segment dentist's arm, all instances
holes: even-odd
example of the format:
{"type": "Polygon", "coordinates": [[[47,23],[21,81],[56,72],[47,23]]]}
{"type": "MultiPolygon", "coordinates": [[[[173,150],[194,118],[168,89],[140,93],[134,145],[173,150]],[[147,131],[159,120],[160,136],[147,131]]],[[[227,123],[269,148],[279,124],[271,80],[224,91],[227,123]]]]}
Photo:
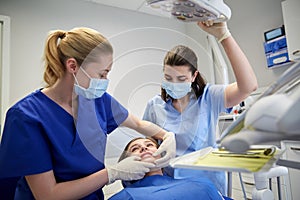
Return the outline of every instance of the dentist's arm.
{"type": "Polygon", "coordinates": [[[156,167],[164,167],[168,165],[170,160],[171,159],[175,157],[176,153],[176,144],[175,137],[174,133],[170,132],[167,132],[167,131],[152,123],[148,121],[138,119],[138,118],[130,114],[129,113],[128,118],[120,125],[133,129],[146,136],[152,137],[163,141],[159,148],[158,148],[157,152],[155,152],[154,156],[158,155],[162,153],[165,153],[162,158],[156,160],[156,167]]]}
{"type": "Polygon", "coordinates": [[[155,167],[154,163],[142,162],[140,157],[133,156],[125,159],[118,163],[114,165],[108,166],[104,169],[82,178],[70,181],[61,182],[57,183],[54,174],[52,170],[45,172],[39,174],[29,175],[25,177],[28,184],[33,194],[35,199],[49,200],[64,199],[80,199],[103,187],[104,185],[112,183],[116,180],[137,180],[143,178],[150,169],[155,167]]]}
{"type": "Polygon", "coordinates": [[[97,172],[86,177],[75,180],[64,182],[57,183],[54,174],[52,170],[45,172],[39,174],[29,175],[25,177],[28,184],[33,194],[35,199],[39,200],[40,199],[44,200],[65,199],[80,199],[97,190],[104,186],[108,181],[108,175],[106,169],[97,172]]]}
{"type": "Polygon", "coordinates": [[[227,86],[225,90],[225,107],[232,107],[238,104],[250,95],[250,94],[257,89],[258,85],[256,77],[250,64],[247,58],[239,46],[231,35],[229,31],[225,22],[213,24],[212,22],[198,22],[198,26],[208,33],[216,37],[217,39],[222,45],[224,49],[231,64],[236,80],[237,81],[227,86]]]}

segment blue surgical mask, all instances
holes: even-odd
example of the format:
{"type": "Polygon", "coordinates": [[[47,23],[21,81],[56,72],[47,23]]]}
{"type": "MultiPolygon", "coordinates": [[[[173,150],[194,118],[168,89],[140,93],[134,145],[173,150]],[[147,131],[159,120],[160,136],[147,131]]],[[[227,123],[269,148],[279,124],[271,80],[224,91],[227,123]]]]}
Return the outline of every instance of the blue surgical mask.
{"type": "Polygon", "coordinates": [[[171,96],[171,97],[175,99],[179,99],[183,97],[189,93],[190,91],[191,93],[191,82],[175,83],[170,82],[166,81],[162,81],[162,88],[166,90],[167,94],[171,96]]]}
{"type": "Polygon", "coordinates": [[[90,80],[89,87],[87,88],[80,86],[74,74],[73,75],[75,79],[76,83],[77,84],[74,84],[76,94],[84,97],[88,99],[95,99],[101,97],[106,91],[108,86],[109,80],[107,79],[101,79],[91,78],[84,69],[80,68],[87,76],[90,80]]]}

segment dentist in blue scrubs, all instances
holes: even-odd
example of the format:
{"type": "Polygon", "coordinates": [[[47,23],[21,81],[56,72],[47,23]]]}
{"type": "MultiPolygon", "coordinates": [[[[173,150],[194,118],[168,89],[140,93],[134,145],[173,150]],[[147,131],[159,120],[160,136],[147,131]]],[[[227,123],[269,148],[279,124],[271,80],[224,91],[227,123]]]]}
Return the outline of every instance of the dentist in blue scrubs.
{"type": "MultiPolygon", "coordinates": [[[[210,146],[216,147],[216,128],[218,116],[221,112],[229,112],[230,108],[238,104],[247,97],[257,88],[257,80],[251,66],[246,57],[230,33],[225,22],[221,23],[213,23],[211,20],[206,22],[198,22],[198,26],[208,33],[214,35],[224,49],[231,64],[237,82],[226,85],[217,85],[206,83],[198,70],[202,68],[201,61],[198,63],[197,56],[191,49],[186,46],[179,45],[170,50],[166,55],[164,59],[163,68],[164,78],[161,85],[161,94],[156,96],[149,101],[145,110],[143,119],[148,120],[167,130],[175,133],[176,140],[177,156],[180,156],[210,146]]],[[[176,178],[195,177],[208,177],[225,196],[227,192],[226,176],[224,172],[194,170],[182,169],[172,169],[169,167],[165,169],[168,174],[176,178]]]]}
{"type": "MultiPolygon", "coordinates": [[[[124,180],[135,180],[141,178],[154,167],[166,166],[169,160],[175,156],[176,148],[174,134],[166,131],[154,124],[138,119],[132,115],[115,99],[106,92],[108,84],[107,76],[112,68],[113,55],[113,48],[107,39],[98,32],[92,29],[81,27],[69,31],[57,30],[50,33],[46,41],[44,58],[45,62],[44,79],[46,86],[33,92],[19,101],[7,111],[0,149],[0,181],[9,180],[19,180],[11,198],[23,200],[34,199],[104,199],[102,187],[119,179],[124,180]],[[145,135],[154,137],[163,141],[163,145],[154,153],[158,155],[165,153],[163,157],[154,163],[143,162],[139,156],[131,157],[111,166],[104,166],[104,159],[107,135],[120,126],[124,126],[135,130],[145,135]]],[[[8,196],[3,190],[0,199],[8,196]]]]}

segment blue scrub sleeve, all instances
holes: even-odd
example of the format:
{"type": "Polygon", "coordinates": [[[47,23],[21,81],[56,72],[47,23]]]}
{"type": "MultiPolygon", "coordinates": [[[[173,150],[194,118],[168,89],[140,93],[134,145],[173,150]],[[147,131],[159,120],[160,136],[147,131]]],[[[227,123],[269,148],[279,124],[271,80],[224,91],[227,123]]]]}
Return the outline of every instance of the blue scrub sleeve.
{"type": "Polygon", "coordinates": [[[146,108],[145,109],[144,114],[142,119],[145,120],[150,121],[154,123],[155,123],[154,120],[154,115],[152,111],[153,106],[151,106],[151,102],[150,100],[147,104],[146,108]]]}
{"type": "Polygon", "coordinates": [[[107,93],[105,93],[106,97],[104,102],[104,106],[106,110],[107,124],[107,129],[108,133],[110,133],[114,130],[127,119],[128,115],[128,113],[127,109],[120,104],[117,100],[107,93]]]}
{"type": "Polygon", "coordinates": [[[206,97],[208,102],[211,102],[212,107],[213,106],[217,108],[211,110],[215,111],[214,115],[217,116],[222,112],[226,112],[227,113],[231,112],[232,108],[226,108],[225,105],[225,91],[226,85],[214,85],[208,84],[208,88],[207,88],[209,91],[209,95],[205,95],[205,99],[206,97]]]}
{"type": "Polygon", "coordinates": [[[19,110],[15,108],[11,108],[7,113],[0,149],[0,178],[21,176],[39,173],[51,170],[52,166],[51,158],[47,141],[47,138],[43,135],[43,131],[41,127],[37,121],[29,117],[19,110]]]}

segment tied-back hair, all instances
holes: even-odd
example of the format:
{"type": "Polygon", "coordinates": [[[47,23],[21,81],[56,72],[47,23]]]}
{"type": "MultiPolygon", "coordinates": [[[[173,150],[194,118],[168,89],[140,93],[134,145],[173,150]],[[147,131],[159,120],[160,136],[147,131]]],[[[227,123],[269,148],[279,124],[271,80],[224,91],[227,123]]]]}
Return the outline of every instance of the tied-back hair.
{"type": "MultiPolygon", "coordinates": [[[[192,74],[194,74],[197,70],[198,66],[197,61],[198,60],[196,55],[193,50],[187,47],[182,45],[174,46],[170,51],[169,50],[165,56],[163,66],[168,65],[172,67],[175,66],[188,66],[192,74]]],[[[196,77],[194,82],[193,82],[191,86],[197,98],[199,98],[203,93],[206,83],[205,79],[201,76],[200,72],[199,72],[196,77]]],[[[172,97],[167,94],[165,90],[166,89],[161,88],[161,97],[165,102],[169,98],[173,99],[172,98],[172,97]]]]}
{"type": "Polygon", "coordinates": [[[122,153],[119,158],[118,162],[119,162],[126,158],[130,156],[130,151],[129,153],[128,149],[131,143],[137,140],[142,139],[148,139],[153,142],[156,146],[158,149],[159,145],[158,142],[154,139],[150,137],[138,137],[133,139],[125,146],[125,147],[122,153]]]}
{"type": "Polygon", "coordinates": [[[83,62],[91,62],[95,61],[98,56],[102,54],[112,54],[113,50],[112,46],[106,38],[98,32],[89,28],[81,27],[79,28],[75,28],[69,31],[57,30],[50,32],[47,38],[44,53],[45,68],[44,77],[44,81],[46,82],[47,86],[51,86],[56,83],[56,81],[64,75],[65,71],[65,61],[70,58],[74,58],[79,65],[82,65],[83,62]]]}

